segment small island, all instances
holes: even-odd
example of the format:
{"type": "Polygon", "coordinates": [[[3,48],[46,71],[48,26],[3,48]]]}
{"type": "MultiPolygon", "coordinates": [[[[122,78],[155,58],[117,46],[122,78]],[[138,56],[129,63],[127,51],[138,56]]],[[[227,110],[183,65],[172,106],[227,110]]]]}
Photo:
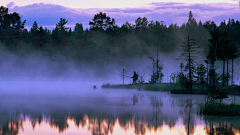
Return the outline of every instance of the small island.
{"type": "MultiPolygon", "coordinates": [[[[158,91],[169,92],[172,94],[188,94],[188,90],[180,85],[175,84],[171,83],[166,83],[156,84],[146,83],[128,84],[114,84],[106,83],[108,84],[103,84],[101,88],[116,88],[133,89],[137,89],[149,91],[158,91]]],[[[231,95],[240,95],[240,86],[236,85],[232,85],[230,86],[222,87],[218,87],[219,90],[224,91],[231,95]]],[[[202,87],[198,85],[194,85],[193,88],[193,94],[206,94],[206,96],[209,92],[207,88],[202,89],[202,87]]]]}
{"type": "MultiPolygon", "coordinates": [[[[228,95],[240,95],[240,86],[236,85],[232,85],[224,87],[213,87],[209,90],[205,88],[206,89],[201,89],[201,87],[193,85],[193,93],[191,94],[203,94],[208,96],[207,100],[204,104],[200,105],[200,109],[199,113],[202,115],[226,116],[239,116],[240,114],[240,104],[236,104],[234,99],[233,103],[227,104],[228,103],[223,103],[223,99],[228,98],[228,95]]],[[[133,89],[149,91],[155,91],[168,92],[172,94],[189,94],[188,89],[184,88],[179,85],[170,83],[152,84],[148,83],[128,84],[116,84],[118,85],[111,84],[107,83],[109,84],[104,84],[103,83],[102,88],[114,88],[133,89]]]]}

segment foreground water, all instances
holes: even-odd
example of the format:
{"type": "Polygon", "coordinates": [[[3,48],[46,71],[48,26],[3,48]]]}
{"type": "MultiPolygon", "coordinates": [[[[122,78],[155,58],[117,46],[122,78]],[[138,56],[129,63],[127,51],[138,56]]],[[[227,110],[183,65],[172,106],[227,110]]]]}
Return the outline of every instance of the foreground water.
{"type": "MultiPolygon", "coordinates": [[[[201,116],[198,114],[199,106],[206,100],[206,96],[202,95],[181,95],[169,94],[166,92],[156,92],[138,91],[134,89],[92,89],[92,85],[87,83],[59,82],[3,82],[0,88],[0,134],[18,134],[22,135],[43,134],[66,134],[71,135],[75,134],[88,135],[106,135],[110,134],[117,135],[136,135],[140,134],[147,135],[158,135],[162,134],[183,135],[188,134],[192,135],[215,134],[240,134],[240,118],[236,117],[219,117],[201,116]]],[[[230,96],[225,102],[229,103],[233,101],[234,97],[230,96]]],[[[240,97],[236,95],[235,102],[240,104],[240,97]]]]}

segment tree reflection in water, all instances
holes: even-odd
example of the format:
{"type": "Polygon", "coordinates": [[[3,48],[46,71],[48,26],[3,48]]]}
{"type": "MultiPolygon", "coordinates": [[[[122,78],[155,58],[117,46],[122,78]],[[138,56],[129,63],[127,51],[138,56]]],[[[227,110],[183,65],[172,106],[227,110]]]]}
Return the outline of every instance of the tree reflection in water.
{"type": "MultiPolygon", "coordinates": [[[[162,130],[163,126],[163,122],[168,123],[169,128],[174,127],[176,122],[176,119],[167,118],[162,115],[161,110],[161,102],[160,98],[150,98],[150,99],[154,105],[153,113],[150,118],[143,115],[138,115],[130,113],[124,113],[117,115],[110,114],[104,113],[95,113],[87,112],[89,113],[74,112],[73,114],[61,113],[53,113],[44,116],[45,118],[40,114],[34,114],[28,115],[26,114],[16,115],[8,117],[2,117],[0,125],[0,134],[12,134],[19,134],[19,130],[24,130],[23,122],[29,120],[34,130],[36,124],[41,124],[45,119],[52,128],[57,128],[60,133],[64,133],[69,127],[68,121],[72,120],[77,127],[86,127],[94,135],[98,135],[113,134],[114,128],[117,124],[126,132],[128,130],[133,129],[133,132],[137,135],[144,135],[148,132],[153,130],[155,132],[162,130]]],[[[240,132],[240,126],[239,124],[240,118],[227,118],[207,117],[203,117],[205,124],[205,128],[206,134],[213,135],[233,135],[240,132]]],[[[184,125],[186,131],[185,133],[190,135],[195,133],[195,127],[193,109],[193,104],[191,100],[185,100],[185,104],[186,105],[182,106],[183,112],[182,117],[184,125]]]]}
{"type": "Polygon", "coordinates": [[[30,119],[32,126],[33,129],[35,129],[37,123],[38,124],[40,125],[43,120],[42,114],[34,114],[30,115],[30,117],[32,119],[30,119]]]}
{"type": "Polygon", "coordinates": [[[73,114],[69,116],[71,120],[72,119],[74,121],[75,125],[79,128],[80,126],[83,127],[86,125],[87,125],[87,119],[88,119],[86,115],[87,114],[79,113],[75,113],[77,114],[73,114]]]}
{"type": "Polygon", "coordinates": [[[153,132],[157,134],[167,130],[167,132],[176,133],[175,130],[182,130],[177,133],[190,135],[197,134],[197,121],[200,121],[205,124],[201,124],[201,131],[211,135],[237,134],[240,131],[239,118],[227,119],[213,117],[204,117],[197,116],[196,110],[198,109],[196,99],[184,98],[181,97],[164,95],[164,96],[155,95],[155,93],[150,96],[133,94],[126,94],[124,101],[124,106],[118,104],[122,102],[121,98],[116,98],[117,96],[112,99],[108,97],[105,102],[110,104],[103,104],[94,106],[92,102],[83,106],[76,104],[72,107],[66,108],[49,109],[50,111],[42,112],[42,110],[34,110],[29,109],[28,113],[24,112],[18,113],[10,113],[0,109],[0,135],[11,134],[18,134],[23,132],[23,126],[28,120],[32,129],[39,129],[38,125],[45,124],[53,129],[57,129],[57,133],[61,134],[66,133],[71,130],[72,123],[80,130],[75,130],[81,132],[80,126],[81,128],[94,135],[114,134],[120,130],[124,132],[131,132],[131,134],[140,135],[144,135],[153,132]],[[93,105],[87,109],[87,105],[93,105]],[[175,123],[181,122],[180,125],[175,123]],[[203,130],[203,126],[205,126],[204,131],[203,130]],[[200,119],[203,117],[203,120],[200,119]]]}
{"type": "Polygon", "coordinates": [[[113,133],[113,129],[115,124],[115,120],[116,120],[113,115],[109,114],[105,114],[103,113],[102,115],[102,113],[95,115],[97,114],[90,113],[89,115],[88,113],[89,122],[88,126],[88,130],[91,130],[93,135],[105,135],[111,133],[111,134],[113,133]]]}
{"type": "Polygon", "coordinates": [[[163,124],[163,116],[160,116],[160,114],[162,114],[161,108],[163,105],[163,104],[160,97],[154,96],[150,97],[149,96],[150,102],[151,106],[152,104],[153,109],[152,116],[151,120],[150,120],[148,125],[151,125],[153,128],[155,132],[158,128],[162,128],[163,124]]]}
{"type": "Polygon", "coordinates": [[[185,127],[185,128],[187,135],[193,135],[194,133],[195,123],[194,125],[195,121],[192,108],[193,108],[193,106],[192,99],[187,99],[185,102],[184,106],[183,107],[183,112],[184,112],[182,116],[185,127]]]}
{"type": "Polygon", "coordinates": [[[237,117],[230,118],[232,117],[227,118],[210,116],[203,116],[203,118],[205,121],[205,128],[206,134],[211,135],[232,135],[239,134],[240,130],[240,125],[239,123],[240,119],[237,117]]]}
{"type": "Polygon", "coordinates": [[[124,129],[125,133],[130,127],[131,129],[133,124],[134,126],[133,118],[133,114],[129,113],[125,114],[120,114],[118,118],[119,123],[120,127],[124,129]]]}
{"type": "Polygon", "coordinates": [[[6,114],[1,113],[0,120],[1,120],[0,123],[0,127],[1,125],[0,130],[1,131],[0,134],[3,135],[14,135],[18,134],[19,130],[22,129],[23,131],[23,120],[19,118],[21,116],[16,115],[14,116],[10,116],[10,117],[6,114]]]}
{"type": "Polygon", "coordinates": [[[68,115],[60,113],[52,113],[50,116],[50,118],[49,125],[54,128],[57,128],[59,131],[61,133],[66,130],[68,129],[69,125],[67,121],[68,119],[68,115]]]}

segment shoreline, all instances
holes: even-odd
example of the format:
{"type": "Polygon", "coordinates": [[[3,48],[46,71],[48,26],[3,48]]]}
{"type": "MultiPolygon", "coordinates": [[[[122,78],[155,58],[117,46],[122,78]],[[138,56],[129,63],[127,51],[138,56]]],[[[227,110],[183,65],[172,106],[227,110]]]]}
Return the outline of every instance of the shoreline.
{"type": "MultiPolygon", "coordinates": [[[[168,83],[154,84],[146,83],[128,84],[112,84],[108,83],[102,85],[101,88],[111,88],[116,89],[120,88],[127,89],[135,89],[143,91],[155,91],[168,92],[171,94],[188,94],[188,93],[187,89],[180,86],[176,84],[172,83],[168,83]]],[[[230,85],[232,86],[222,87],[218,87],[216,88],[220,91],[223,91],[228,93],[228,95],[240,95],[240,86],[236,85],[230,85]]],[[[194,85],[193,88],[193,94],[202,95],[207,95],[209,91],[208,91],[206,87],[203,87],[198,85],[194,85]]]]}

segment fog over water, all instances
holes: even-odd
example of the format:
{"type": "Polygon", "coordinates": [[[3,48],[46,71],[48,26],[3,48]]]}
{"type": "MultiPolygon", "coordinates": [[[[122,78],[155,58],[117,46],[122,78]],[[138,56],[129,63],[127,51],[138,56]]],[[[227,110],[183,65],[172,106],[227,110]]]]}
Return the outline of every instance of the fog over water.
{"type": "MultiPolygon", "coordinates": [[[[101,85],[106,83],[115,84],[122,84],[121,72],[123,68],[127,71],[125,80],[125,84],[132,83],[133,70],[137,72],[139,76],[144,75],[145,82],[148,82],[152,73],[152,62],[149,58],[145,57],[122,61],[116,61],[104,64],[100,66],[96,63],[88,63],[72,61],[60,54],[52,56],[47,56],[39,52],[34,52],[27,55],[20,52],[16,54],[11,53],[1,48],[0,59],[0,131],[14,134],[14,132],[24,134],[20,127],[13,131],[9,131],[9,123],[25,123],[30,122],[33,128],[37,121],[39,121],[39,127],[45,121],[45,126],[55,127],[59,131],[55,134],[65,133],[71,130],[69,121],[75,121],[75,125],[79,125],[78,121],[89,121],[89,123],[84,123],[82,127],[88,126],[88,131],[91,134],[102,132],[116,134],[117,131],[113,132],[114,127],[116,127],[117,120],[126,133],[126,127],[130,126],[135,134],[147,134],[147,131],[156,132],[166,125],[165,129],[171,128],[174,132],[179,126],[182,127],[181,133],[199,133],[198,128],[202,127],[201,132],[205,133],[204,127],[209,128],[207,124],[210,119],[198,115],[199,105],[203,104],[207,97],[206,95],[177,95],[166,92],[160,92],[138,91],[135,89],[101,89],[101,85]],[[104,131],[99,127],[108,121],[104,131]],[[93,89],[94,85],[98,89],[93,89]]],[[[169,54],[159,54],[159,59],[163,66],[164,77],[163,82],[169,82],[171,73],[180,71],[179,63],[184,61],[176,60],[180,53],[176,52],[169,54]]],[[[232,103],[234,99],[236,103],[240,103],[240,96],[230,96],[223,102],[232,103]]],[[[239,72],[236,60],[235,75],[235,81],[239,72]]],[[[218,62],[216,68],[221,73],[221,62],[218,62]]],[[[196,61],[200,64],[203,58],[199,57],[196,61]]],[[[223,120],[224,122],[232,124],[230,120],[223,120]]],[[[233,126],[229,126],[235,128],[238,133],[240,130],[233,126]]],[[[76,133],[83,133],[82,130],[76,133]]]]}
{"type": "MultiPolygon", "coordinates": [[[[100,67],[87,63],[76,63],[67,59],[60,55],[49,58],[45,57],[40,53],[36,53],[29,55],[18,56],[7,52],[2,52],[0,59],[0,71],[1,75],[0,86],[0,132],[16,134],[38,134],[37,130],[33,130],[36,125],[48,127],[59,130],[54,134],[64,134],[70,132],[77,134],[83,134],[86,132],[81,129],[87,127],[86,131],[89,134],[98,134],[99,132],[115,134],[121,131],[116,129],[118,121],[123,134],[130,130],[137,134],[147,134],[149,131],[159,133],[161,128],[166,129],[171,128],[172,132],[182,126],[181,132],[185,134],[188,130],[192,133],[199,133],[196,127],[204,127],[205,122],[197,113],[198,109],[198,105],[203,103],[206,99],[206,95],[176,95],[165,92],[160,92],[138,91],[135,89],[101,89],[101,85],[105,83],[119,84],[123,83],[120,73],[123,67],[127,72],[127,77],[124,79],[126,84],[131,83],[132,72],[136,71],[141,75],[145,74],[144,79],[148,82],[152,69],[152,62],[147,58],[128,61],[121,63],[108,63],[107,66],[100,67]],[[82,128],[79,128],[79,132],[74,132],[69,121],[75,121],[74,126],[79,125],[78,121],[83,121],[82,128]],[[16,130],[9,130],[9,124],[16,124],[16,130]],[[21,130],[20,126],[26,127],[28,122],[32,127],[21,130]],[[192,126],[187,129],[189,121],[192,126]],[[92,89],[95,84],[98,89],[92,89]],[[99,128],[101,124],[105,130],[99,128]],[[89,121],[89,123],[84,123],[84,121],[89,121]],[[189,104],[193,107],[189,108],[189,104]],[[189,109],[191,113],[189,117],[189,109]],[[31,128],[33,131],[29,133],[31,128]]],[[[165,82],[167,74],[179,71],[179,63],[175,59],[175,55],[171,57],[160,55],[159,58],[164,66],[165,82]]],[[[240,96],[235,96],[235,102],[240,104],[240,96]]],[[[224,101],[230,103],[234,100],[232,95],[231,97],[224,101]]],[[[50,134],[50,131],[46,131],[39,134],[50,134]]],[[[203,128],[200,132],[206,132],[203,128]]]]}
{"type": "MultiPolygon", "coordinates": [[[[123,68],[127,71],[125,81],[125,83],[131,83],[132,79],[130,78],[133,74],[133,71],[136,71],[139,75],[139,76],[143,75],[145,82],[148,82],[152,73],[152,61],[147,57],[136,59],[136,58],[129,60],[112,62],[108,63],[103,66],[99,66],[93,62],[91,63],[78,62],[70,60],[60,54],[54,56],[48,57],[43,54],[39,52],[34,52],[27,55],[21,52],[17,55],[9,52],[1,48],[0,50],[1,54],[0,61],[0,80],[5,81],[25,81],[23,80],[30,81],[80,81],[88,82],[109,83],[122,83],[121,72],[123,68]]],[[[180,63],[185,61],[175,59],[179,57],[180,53],[172,53],[170,54],[159,54],[159,58],[160,62],[164,66],[163,73],[164,73],[163,82],[169,82],[171,73],[180,71],[180,63]]],[[[155,54],[152,55],[156,58],[155,54]]]]}
{"type": "MultiPolygon", "coordinates": [[[[144,58],[128,60],[121,62],[120,61],[116,62],[108,63],[103,66],[99,66],[93,63],[88,63],[72,61],[59,54],[50,58],[42,55],[44,54],[39,53],[29,54],[31,55],[18,56],[14,54],[2,51],[1,50],[0,67],[0,80],[5,81],[64,81],[68,81],[93,82],[89,85],[100,85],[106,83],[121,84],[122,80],[121,73],[124,68],[127,71],[125,81],[126,85],[132,82],[131,76],[133,75],[133,71],[135,71],[144,78],[145,82],[149,81],[153,70],[152,61],[148,58],[144,57],[144,58]]],[[[168,55],[160,54],[159,57],[160,64],[163,64],[163,72],[164,76],[163,78],[163,82],[171,82],[170,74],[174,72],[176,73],[180,72],[180,62],[186,63],[182,60],[175,60],[179,57],[180,53],[176,53],[168,55]]],[[[234,80],[236,84],[239,84],[239,70],[240,70],[238,62],[240,60],[236,60],[234,68],[234,80]]],[[[221,73],[222,71],[221,62],[217,62],[216,70],[221,73]]],[[[196,64],[204,64],[206,67],[206,63],[202,63],[202,58],[199,57],[196,64]]],[[[231,74],[231,67],[229,67],[229,71],[231,74]]]]}

